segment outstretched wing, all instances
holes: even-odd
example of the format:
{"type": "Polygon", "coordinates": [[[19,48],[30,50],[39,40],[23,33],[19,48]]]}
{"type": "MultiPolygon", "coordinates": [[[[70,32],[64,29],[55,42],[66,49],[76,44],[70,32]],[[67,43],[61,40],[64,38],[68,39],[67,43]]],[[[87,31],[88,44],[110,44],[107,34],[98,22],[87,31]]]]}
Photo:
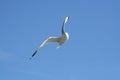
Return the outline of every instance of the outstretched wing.
{"type": "Polygon", "coordinates": [[[50,37],[44,41],[37,49],[32,55],[33,58],[37,52],[44,46],[48,43],[53,42],[58,42],[59,38],[57,37],[50,37]]]}
{"type": "Polygon", "coordinates": [[[64,27],[65,23],[69,20],[69,16],[67,16],[64,21],[62,25],[62,34],[65,34],[64,27]]]}

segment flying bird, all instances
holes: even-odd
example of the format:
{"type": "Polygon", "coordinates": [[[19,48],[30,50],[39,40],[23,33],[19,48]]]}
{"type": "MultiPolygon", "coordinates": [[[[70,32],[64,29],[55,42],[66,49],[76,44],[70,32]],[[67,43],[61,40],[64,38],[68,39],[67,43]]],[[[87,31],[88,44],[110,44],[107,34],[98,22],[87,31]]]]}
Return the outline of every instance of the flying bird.
{"type": "Polygon", "coordinates": [[[64,20],[62,26],[62,30],[61,31],[62,35],[59,37],[49,37],[44,41],[43,42],[35,51],[32,55],[30,59],[35,56],[38,51],[44,46],[49,43],[53,42],[57,42],[58,43],[58,47],[56,48],[58,48],[63,44],[69,39],[69,36],[67,32],[65,32],[64,27],[67,22],[68,22],[69,18],[69,16],[67,16],[64,20]]]}

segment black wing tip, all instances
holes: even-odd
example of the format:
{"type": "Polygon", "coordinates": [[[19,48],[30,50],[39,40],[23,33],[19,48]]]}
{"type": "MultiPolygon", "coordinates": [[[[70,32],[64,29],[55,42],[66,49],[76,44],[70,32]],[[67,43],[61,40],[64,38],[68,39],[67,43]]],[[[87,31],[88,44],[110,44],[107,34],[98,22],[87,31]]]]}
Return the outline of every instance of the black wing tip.
{"type": "Polygon", "coordinates": [[[37,52],[37,50],[36,50],[29,59],[31,60],[35,55],[37,52]]]}
{"type": "Polygon", "coordinates": [[[32,57],[34,57],[37,52],[37,50],[33,53],[32,57]]]}
{"type": "Polygon", "coordinates": [[[68,18],[69,21],[70,16],[67,16],[68,18]]]}

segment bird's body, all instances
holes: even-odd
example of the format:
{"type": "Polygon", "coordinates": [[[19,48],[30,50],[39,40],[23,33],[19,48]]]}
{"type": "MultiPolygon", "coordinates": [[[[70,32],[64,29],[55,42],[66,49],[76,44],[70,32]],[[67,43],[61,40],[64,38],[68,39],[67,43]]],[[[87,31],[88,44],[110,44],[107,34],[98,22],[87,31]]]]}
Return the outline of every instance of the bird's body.
{"type": "Polygon", "coordinates": [[[53,42],[57,42],[58,43],[58,47],[56,48],[58,48],[63,44],[69,39],[69,37],[68,33],[64,31],[64,27],[66,22],[68,21],[69,17],[70,16],[67,16],[64,21],[62,25],[62,35],[59,37],[48,37],[36,50],[32,55],[32,57],[44,46],[49,43],[53,42]]]}

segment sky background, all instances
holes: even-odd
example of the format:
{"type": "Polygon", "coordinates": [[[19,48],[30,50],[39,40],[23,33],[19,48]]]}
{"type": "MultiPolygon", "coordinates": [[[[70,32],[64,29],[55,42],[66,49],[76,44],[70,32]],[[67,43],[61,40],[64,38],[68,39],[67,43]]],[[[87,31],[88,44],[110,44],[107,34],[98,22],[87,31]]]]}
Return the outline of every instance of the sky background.
{"type": "Polygon", "coordinates": [[[120,80],[120,0],[58,0],[60,1],[54,0],[0,0],[0,80],[120,80]],[[65,26],[65,30],[69,33],[70,39],[60,48],[56,50],[57,44],[53,43],[42,48],[40,52],[31,60],[29,60],[32,54],[35,50],[44,40],[50,36],[61,36],[61,26],[63,21],[66,16],[70,16],[69,22],[65,26]]]}

